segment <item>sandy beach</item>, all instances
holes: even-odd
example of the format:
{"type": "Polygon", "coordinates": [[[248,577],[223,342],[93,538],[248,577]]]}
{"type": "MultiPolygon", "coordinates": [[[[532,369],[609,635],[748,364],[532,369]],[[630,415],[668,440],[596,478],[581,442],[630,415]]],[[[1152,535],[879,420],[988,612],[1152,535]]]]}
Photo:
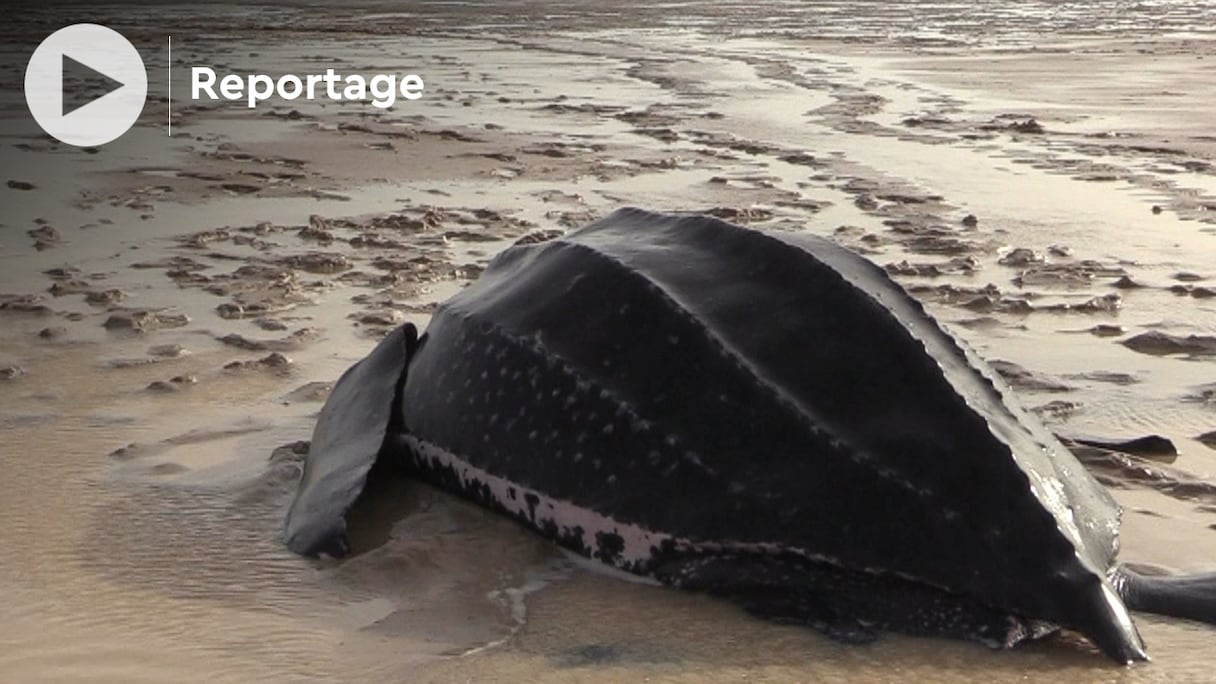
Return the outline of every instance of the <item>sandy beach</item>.
{"type": "Polygon", "coordinates": [[[1208,4],[1164,1],[1139,5],[803,3],[412,3],[216,5],[153,3],[26,11],[6,28],[0,108],[0,427],[0,680],[18,682],[256,681],[543,682],[1209,682],[1213,628],[1147,616],[1137,618],[1154,662],[1120,669],[1070,634],[1004,652],[960,642],[885,635],[871,646],[843,646],[807,628],[765,623],[724,602],[609,575],[496,516],[422,485],[403,483],[362,521],[357,555],[343,562],[302,559],[284,549],[279,535],[317,413],[337,376],[402,321],[424,326],[434,305],[475,279],[494,255],[523,236],[564,232],[624,206],[710,214],[751,227],[825,235],[873,259],[1003,374],[1024,403],[1062,435],[1168,436],[1179,456],[1097,461],[1091,465],[1125,507],[1122,559],[1159,571],[1216,571],[1216,34],[1216,10],[1208,4]],[[37,129],[17,88],[33,45],[61,24],[94,20],[123,32],[143,53],[151,89],[141,122],[115,143],[84,150],[60,144],[37,129]],[[357,73],[417,73],[427,82],[424,97],[385,110],[347,103],[274,101],[256,109],[189,100],[189,67],[279,73],[329,67],[357,73]]]}

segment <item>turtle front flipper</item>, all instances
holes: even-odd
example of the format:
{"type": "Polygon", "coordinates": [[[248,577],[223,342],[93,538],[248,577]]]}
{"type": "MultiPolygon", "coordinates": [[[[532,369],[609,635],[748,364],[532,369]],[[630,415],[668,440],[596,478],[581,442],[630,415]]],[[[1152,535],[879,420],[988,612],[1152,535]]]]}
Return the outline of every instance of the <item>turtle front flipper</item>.
{"type": "Polygon", "coordinates": [[[284,534],[287,546],[297,553],[312,556],[323,554],[339,558],[350,552],[345,526],[347,513],[363,491],[373,467],[382,452],[399,443],[390,437],[400,430],[400,394],[410,360],[420,344],[416,327],[407,323],[386,336],[371,353],[346,371],[336,384],[318,418],[298,491],[287,516],[284,534]]]}

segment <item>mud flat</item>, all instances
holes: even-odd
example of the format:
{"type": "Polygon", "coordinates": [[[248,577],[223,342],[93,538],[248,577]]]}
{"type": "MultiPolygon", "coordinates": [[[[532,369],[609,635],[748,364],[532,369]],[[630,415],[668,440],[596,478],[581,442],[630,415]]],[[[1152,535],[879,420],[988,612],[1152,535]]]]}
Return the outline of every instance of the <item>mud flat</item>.
{"type": "MultiPolygon", "coordinates": [[[[497,252],[517,240],[546,239],[624,205],[706,213],[760,228],[826,234],[877,261],[1003,372],[1026,403],[1061,433],[1169,437],[1180,449],[1172,464],[1108,458],[1094,464],[1126,507],[1123,558],[1171,570],[1216,569],[1216,398],[1216,265],[1216,147],[1210,129],[1212,25],[1203,6],[1143,6],[1115,21],[1103,2],[1083,12],[1029,3],[1019,15],[990,3],[916,7],[694,3],[678,15],[649,6],[522,3],[423,5],[407,17],[389,4],[334,19],[276,4],[219,16],[184,3],[81,11],[144,42],[150,74],[167,68],[155,45],[172,30],[175,69],[194,63],[288,71],[301,64],[422,74],[427,95],[389,110],[283,101],[257,110],[191,103],[175,89],[173,137],[167,137],[167,92],[153,92],[143,122],[117,143],[89,152],[63,148],[36,132],[15,92],[0,100],[0,465],[0,542],[6,618],[0,626],[0,676],[15,681],[369,681],[812,681],[1207,681],[1211,628],[1140,618],[1154,663],[1120,672],[1069,636],[998,654],[976,645],[888,636],[869,647],[843,647],[805,628],[762,623],[723,603],[595,573],[504,521],[421,486],[402,483],[381,510],[364,511],[363,554],[341,564],[301,560],[282,549],[277,534],[318,409],[339,373],[403,320],[425,325],[432,306],[476,277],[497,252]]],[[[13,21],[8,63],[56,17],[35,11],[13,21]]]]}

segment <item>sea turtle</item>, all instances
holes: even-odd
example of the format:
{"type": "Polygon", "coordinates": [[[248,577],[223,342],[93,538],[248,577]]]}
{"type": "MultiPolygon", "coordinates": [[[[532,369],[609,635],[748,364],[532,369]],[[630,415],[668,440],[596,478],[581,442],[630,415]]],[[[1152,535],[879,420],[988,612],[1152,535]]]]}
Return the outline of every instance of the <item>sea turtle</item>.
{"type": "Polygon", "coordinates": [[[1079,631],[1119,663],[1147,657],[1128,608],[1208,621],[1216,618],[1216,576],[1157,578],[1140,576],[1115,563],[1121,509],[1106,490],[1037,418],[1021,408],[1001,378],[873,263],[823,238],[786,232],[761,232],[702,216],[672,216],[626,208],[560,238],[510,247],[494,259],[478,280],[437,308],[423,336],[409,323],[395,330],[339,380],[318,419],[300,487],[285,524],[286,544],[301,554],[347,555],[346,516],[376,466],[396,468],[510,516],[570,550],[671,585],[731,597],[761,615],[809,623],[841,639],[864,642],[881,630],[957,636],[1005,647],[1064,627],[1079,631]]]}

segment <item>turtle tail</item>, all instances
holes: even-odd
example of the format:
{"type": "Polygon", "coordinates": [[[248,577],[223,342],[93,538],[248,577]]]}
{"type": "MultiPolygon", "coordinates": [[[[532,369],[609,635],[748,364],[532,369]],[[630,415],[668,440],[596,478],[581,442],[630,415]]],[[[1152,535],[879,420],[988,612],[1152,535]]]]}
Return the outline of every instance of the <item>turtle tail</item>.
{"type": "Polygon", "coordinates": [[[1134,624],[1127,605],[1120,595],[1116,584],[1090,575],[1092,581],[1077,589],[1067,600],[1071,601],[1071,612],[1077,619],[1065,625],[1079,631],[1087,637],[1104,653],[1113,660],[1121,664],[1149,660],[1143,642],[1134,624]]]}
{"type": "Polygon", "coordinates": [[[1119,566],[1112,577],[1114,586],[1129,609],[1212,624],[1216,624],[1216,573],[1173,576],[1160,576],[1140,574],[1124,566],[1119,566]]]}

